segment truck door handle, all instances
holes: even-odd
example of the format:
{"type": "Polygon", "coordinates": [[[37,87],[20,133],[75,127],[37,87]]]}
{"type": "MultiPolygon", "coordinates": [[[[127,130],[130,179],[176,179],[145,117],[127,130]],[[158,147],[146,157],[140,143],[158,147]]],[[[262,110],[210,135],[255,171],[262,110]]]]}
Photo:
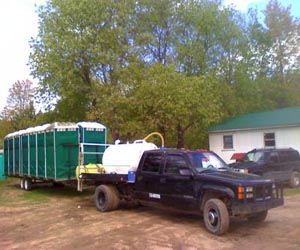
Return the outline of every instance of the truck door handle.
{"type": "Polygon", "coordinates": [[[166,178],[160,178],[160,182],[162,183],[166,183],[166,178]]]}

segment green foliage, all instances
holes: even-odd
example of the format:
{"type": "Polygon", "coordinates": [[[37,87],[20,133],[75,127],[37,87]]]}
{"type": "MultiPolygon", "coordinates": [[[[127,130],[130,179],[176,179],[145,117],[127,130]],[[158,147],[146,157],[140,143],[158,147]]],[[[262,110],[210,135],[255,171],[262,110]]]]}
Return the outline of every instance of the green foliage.
{"type": "Polygon", "coordinates": [[[273,78],[278,81],[282,83],[287,83],[286,76],[289,71],[295,69],[299,70],[300,56],[299,58],[300,48],[299,46],[300,42],[300,19],[296,19],[292,17],[290,11],[290,7],[286,8],[282,6],[278,0],[270,0],[264,12],[265,16],[265,24],[267,27],[268,34],[271,39],[271,59],[270,63],[273,70],[273,78]]]}
{"type": "Polygon", "coordinates": [[[25,81],[16,81],[13,85],[9,90],[9,94],[7,99],[7,103],[3,110],[1,114],[2,121],[0,125],[6,133],[16,130],[24,129],[35,124],[35,112],[33,96],[34,92],[34,88],[32,86],[32,82],[27,80],[25,81]]]}
{"type": "Polygon", "coordinates": [[[277,0],[270,0],[264,12],[264,23],[261,23],[256,10],[250,10],[247,16],[229,7],[222,6],[222,1],[216,0],[180,0],[176,1],[168,0],[131,0],[125,1],[103,0],[49,0],[45,6],[40,7],[38,11],[40,20],[39,33],[30,43],[32,50],[30,61],[32,72],[39,80],[39,101],[45,105],[46,114],[39,113],[36,120],[41,122],[54,121],[74,121],[87,119],[102,122],[110,129],[110,141],[119,138],[129,140],[143,137],[154,130],[163,133],[169,146],[207,148],[207,128],[227,117],[249,112],[295,105],[300,105],[299,94],[299,19],[292,18],[289,8],[282,7],[277,0]]]}

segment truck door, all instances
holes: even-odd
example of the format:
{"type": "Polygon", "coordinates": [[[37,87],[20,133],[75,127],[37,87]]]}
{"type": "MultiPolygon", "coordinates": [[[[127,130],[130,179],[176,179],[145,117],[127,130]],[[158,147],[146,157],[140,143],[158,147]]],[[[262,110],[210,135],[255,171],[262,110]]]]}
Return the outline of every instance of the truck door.
{"type": "Polygon", "coordinates": [[[165,166],[163,172],[160,177],[159,192],[161,197],[161,201],[164,205],[169,206],[180,209],[188,209],[190,210],[197,207],[197,203],[194,194],[194,181],[192,175],[192,171],[190,175],[184,175],[180,174],[180,169],[189,169],[189,162],[185,154],[173,154],[171,153],[166,155],[165,166]]]}
{"type": "Polygon", "coordinates": [[[292,173],[294,169],[297,169],[299,162],[298,160],[297,162],[298,156],[298,152],[289,150],[291,151],[286,150],[288,151],[281,151],[279,152],[280,166],[280,176],[279,180],[284,181],[285,181],[289,180],[292,173]]]}
{"type": "Polygon", "coordinates": [[[270,179],[275,180],[279,180],[280,178],[281,165],[278,153],[276,152],[271,152],[264,171],[263,176],[270,179]]]}
{"type": "Polygon", "coordinates": [[[148,152],[142,156],[140,165],[138,169],[137,174],[134,193],[137,199],[147,202],[155,203],[159,203],[161,197],[159,192],[160,170],[162,165],[164,161],[163,159],[164,155],[163,152],[148,152]]]}

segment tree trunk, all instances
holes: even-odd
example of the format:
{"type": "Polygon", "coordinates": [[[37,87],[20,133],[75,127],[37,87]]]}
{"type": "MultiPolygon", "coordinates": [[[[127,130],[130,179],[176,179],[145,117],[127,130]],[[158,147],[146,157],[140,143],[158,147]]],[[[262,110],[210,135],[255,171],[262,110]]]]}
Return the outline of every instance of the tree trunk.
{"type": "Polygon", "coordinates": [[[112,139],[113,137],[113,141],[114,143],[117,139],[121,139],[118,137],[120,137],[119,130],[116,128],[112,128],[111,130],[110,128],[112,139]]]}
{"type": "Polygon", "coordinates": [[[180,125],[179,123],[177,126],[177,148],[184,148],[184,130],[180,125]]]}

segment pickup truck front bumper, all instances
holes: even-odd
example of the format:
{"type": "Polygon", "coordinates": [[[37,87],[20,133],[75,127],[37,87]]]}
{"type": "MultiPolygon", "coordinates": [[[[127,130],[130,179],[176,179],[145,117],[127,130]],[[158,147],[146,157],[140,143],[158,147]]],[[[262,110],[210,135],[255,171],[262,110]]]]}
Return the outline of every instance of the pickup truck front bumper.
{"type": "Polygon", "coordinates": [[[282,196],[281,198],[270,198],[272,199],[257,202],[239,203],[235,204],[232,206],[231,215],[234,216],[243,216],[248,215],[259,212],[267,210],[280,206],[284,204],[284,200],[282,196]]]}
{"type": "MultiPolygon", "coordinates": [[[[231,211],[230,211],[232,216],[246,216],[255,213],[268,210],[282,205],[284,204],[283,191],[283,187],[282,183],[279,184],[277,183],[274,190],[273,191],[273,195],[268,196],[268,195],[257,198],[249,199],[237,200],[233,203],[231,207],[231,211]]],[[[245,196],[246,198],[246,193],[245,196]]]]}

